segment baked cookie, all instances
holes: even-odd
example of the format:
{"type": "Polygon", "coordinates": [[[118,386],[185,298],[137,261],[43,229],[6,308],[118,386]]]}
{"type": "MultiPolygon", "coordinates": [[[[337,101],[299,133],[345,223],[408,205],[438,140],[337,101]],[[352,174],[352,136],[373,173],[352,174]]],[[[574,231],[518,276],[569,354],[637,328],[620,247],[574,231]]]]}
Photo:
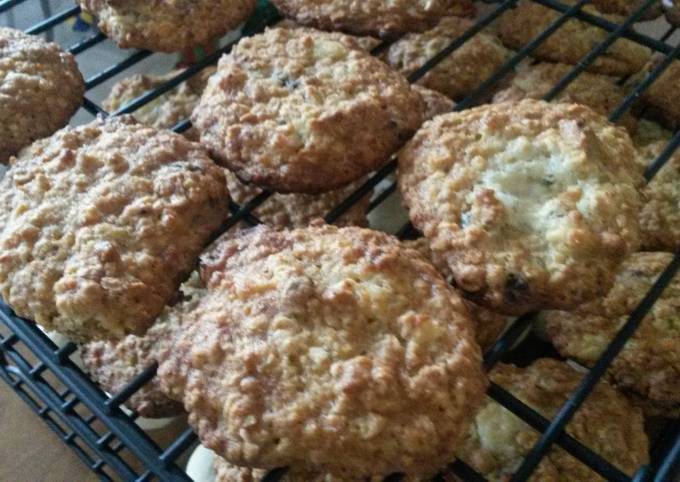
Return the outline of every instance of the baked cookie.
{"type": "MultiPolygon", "coordinates": [[[[629,475],[633,475],[639,467],[648,461],[649,442],[644,430],[643,415],[626,398],[604,381],[596,386],[566,428],[567,433],[629,475]]],[[[470,465],[491,482],[508,481],[541,435],[511,412],[488,398],[482,409],[478,411],[471,431],[462,448],[458,453],[460,458],[470,465]]],[[[498,364],[490,374],[491,380],[502,387],[546,418],[552,419],[580,383],[582,375],[563,362],[546,358],[535,361],[528,368],[519,368],[512,365],[498,364]]],[[[558,446],[553,446],[541,462],[529,480],[534,482],[545,481],[600,481],[604,479],[558,446]]]]}
{"type": "MultiPolygon", "coordinates": [[[[662,168],[643,189],[643,196],[644,204],[640,214],[640,222],[642,246],[645,250],[676,251],[680,245],[680,150],[676,150],[670,158],[662,168]]],[[[672,133],[649,121],[641,121],[640,126],[641,133],[634,138],[643,162],[642,168],[646,167],[655,161],[665,149],[672,137],[672,133]]]]}
{"type": "MultiPolygon", "coordinates": [[[[468,300],[463,301],[470,314],[474,323],[475,329],[475,339],[484,352],[495,343],[511,322],[512,318],[502,314],[491,311],[468,300]]],[[[416,250],[433,264],[433,265],[444,277],[447,281],[451,282],[453,278],[451,271],[446,262],[435,255],[430,249],[428,240],[422,237],[415,240],[403,241],[403,244],[408,248],[416,250]]]]}
{"type": "Polygon", "coordinates": [[[75,340],[118,338],[130,333],[143,334],[176,291],[181,279],[188,274],[211,234],[227,216],[228,197],[222,169],[215,165],[201,147],[176,134],[139,125],[128,115],[94,122],[75,128],[68,127],[22,151],[0,183],[0,294],[18,315],[34,320],[49,330],[56,330],[75,340]]]}
{"type": "MultiPolygon", "coordinates": [[[[605,14],[614,14],[623,17],[627,17],[639,9],[645,3],[644,0],[592,0],[592,5],[605,14]]],[[[647,8],[640,18],[640,21],[645,21],[652,20],[659,17],[662,13],[661,1],[660,1],[647,8]]]]}
{"type": "MultiPolygon", "coordinates": [[[[215,67],[208,67],[180,84],[174,89],[162,95],[133,112],[133,117],[141,123],[160,129],[170,129],[182,121],[189,119],[200,98],[209,78],[215,71],[215,67]]],[[[123,79],[116,83],[103,103],[103,107],[109,112],[114,112],[149,91],[156,89],[175,77],[182,71],[177,70],[161,76],[138,74],[123,79]]],[[[198,140],[198,133],[192,128],[182,134],[192,140],[198,140]]]]}
{"type": "MultiPolygon", "coordinates": [[[[304,194],[274,194],[266,201],[252,212],[264,224],[277,228],[296,228],[308,226],[313,220],[325,217],[330,211],[353,193],[363,182],[364,180],[351,184],[344,188],[316,195],[304,194]]],[[[228,190],[233,200],[242,206],[262,192],[255,186],[243,184],[232,172],[225,170],[227,181],[228,190]]],[[[339,218],[335,224],[342,226],[368,226],[367,211],[370,199],[370,194],[357,202],[339,218]]]]}
{"type": "MultiPolygon", "coordinates": [[[[383,43],[381,39],[375,37],[363,35],[359,36],[355,35],[350,35],[337,32],[327,32],[338,40],[341,41],[345,41],[348,36],[361,48],[369,52],[371,51],[383,43]]],[[[275,28],[300,29],[308,30],[308,27],[297,23],[289,19],[284,19],[275,24],[275,28]]]]}
{"type": "MultiPolygon", "coordinates": [[[[172,348],[172,337],[174,332],[182,323],[182,315],[193,308],[205,291],[198,273],[194,273],[187,282],[183,284],[178,293],[178,300],[174,306],[166,306],[152,327],[143,335],[129,335],[118,341],[95,341],[80,346],[80,353],[85,368],[92,378],[105,390],[112,394],[117,393],[147,368],[160,359],[158,355],[172,348]]],[[[144,417],[153,418],[171,417],[183,413],[182,404],[167,397],[160,389],[158,378],[154,378],[138,390],[125,404],[129,408],[144,417]]]]}
{"type": "Polygon", "coordinates": [[[680,1],[676,0],[662,0],[662,4],[666,19],[671,24],[675,26],[680,26],[680,1]]]}
{"type": "MultiPolygon", "coordinates": [[[[675,325],[680,314],[680,279],[676,279],[669,285],[611,366],[608,372],[612,382],[623,391],[637,399],[648,414],[659,414],[674,417],[680,416],[680,334],[675,325]]],[[[561,354],[575,359],[588,367],[594,364],[673,257],[671,253],[648,252],[632,254],[623,264],[617,275],[616,282],[606,297],[582,305],[572,312],[551,311],[544,314],[546,333],[561,354]]]]}
{"type": "Polygon", "coordinates": [[[66,124],[81,104],[85,89],[83,78],[72,55],[65,52],[56,44],[46,42],[38,36],[28,35],[15,29],[0,27],[0,120],[0,164],[4,164],[22,148],[38,139],[49,135],[66,124]]]}
{"type": "MultiPolygon", "coordinates": [[[[455,100],[460,100],[479,86],[481,82],[491,77],[510,57],[510,53],[493,33],[480,32],[447,57],[421,79],[419,84],[442,93],[455,100]]],[[[408,34],[392,45],[387,53],[387,62],[394,68],[407,76],[416,71],[454,40],[462,35],[473,25],[474,21],[458,17],[445,17],[432,29],[422,33],[408,34]]]]}
{"type": "Polygon", "coordinates": [[[474,301],[495,311],[518,315],[546,307],[572,307],[606,292],[623,257],[639,245],[638,213],[641,200],[637,189],[643,182],[635,161],[636,151],[625,130],[612,125],[603,117],[583,105],[525,100],[489,105],[438,117],[424,125],[402,152],[399,159],[399,183],[412,222],[429,239],[431,250],[450,267],[456,285],[474,301]]]}
{"type": "Polygon", "coordinates": [[[193,115],[193,121],[201,136],[201,142],[209,148],[214,158],[237,174],[241,179],[278,192],[318,193],[338,188],[358,179],[384,164],[421,124],[423,117],[422,100],[403,77],[363,50],[351,38],[305,29],[271,29],[263,34],[241,40],[231,53],[221,59],[217,72],[210,80],[199,105],[193,115]]]}
{"type": "MultiPolygon", "coordinates": [[[[255,469],[236,466],[231,464],[220,457],[214,457],[213,464],[215,472],[215,478],[214,482],[260,482],[266,475],[268,471],[261,469],[255,469]]],[[[325,474],[302,472],[303,473],[288,470],[281,480],[284,482],[383,482],[385,477],[355,478],[340,477],[330,474],[325,474]]],[[[403,482],[417,482],[421,480],[424,482],[427,480],[411,476],[406,476],[399,480],[403,482]]],[[[445,476],[442,482],[449,482],[455,480],[449,476],[445,476]]]]}
{"type": "Polygon", "coordinates": [[[420,97],[401,76],[354,44],[350,37],[338,41],[337,35],[302,29],[271,29],[261,35],[244,39],[220,63],[193,115],[194,124],[201,134],[201,142],[210,149],[214,157],[244,180],[280,192],[318,193],[338,188],[361,177],[384,164],[422,122],[423,106],[420,97]]]}
{"type": "MultiPolygon", "coordinates": [[[[594,48],[607,38],[608,32],[588,23],[571,18],[536,48],[530,55],[538,59],[575,65],[594,48]]],[[[545,30],[562,14],[529,0],[521,0],[514,9],[508,11],[499,19],[498,30],[499,37],[506,46],[513,49],[520,49],[545,30]]],[[[596,60],[588,66],[588,70],[595,73],[624,77],[638,72],[650,58],[651,50],[627,39],[619,39],[604,53],[598,56],[596,60]]],[[[614,22],[622,23],[620,17],[609,15],[603,15],[593,6],[585,6],[582,10],[586,12],[607,18],[614,22]]],[[[573,4],[575,0],[564,0],[568,4],[573,4]]]]}
{"type": "Polygon", "coordinates": [[[293,19],[298,23],[323,30],[344,32],[359,35],[370,35],[382,37],[390,37],[409,32],[423,31],[432,26],[444,15],[472,16],[477,12],[472,0],[393,0],[389,2],[382,0],[366,0],[359,2],[352,0],[271,0],[283,15],[293,19]]]}
{"type": "MultiPolygon", "coordinates": [[[[584,104],[604,116],[608,116],[622,103],[626,96],[624,90],[617,84],[615,78],[603,75],[583,72],[566,87],[555,99],[560,102],[584,104]]],[[[544,98],[558,82],[570,72],[573,66],[565,64],[542,62],[532,65],[526,65],[519,69],[512,79],[509,86],[495,95],[493,102],[517,101],[525,98],[540,99],[544,98]]],[[[628,129],[629,133],[635,133],[636,119],[628,112],[620,119],[619,123],[628,129]]]]}
{"type": "Polygon", "coordinates": [[[367,229],[320,226],[290,231],[275,231],[265,227],[255,228],[234,239],[227,239],[202,258],[201,271],[209,292],[187,318],[188,325],[176,339],[175,347],[159,368],[162,386],[173,398],[182,397],[191,423],[204,445],[233,464],[266,468],[290,466],[302,471],[327,472],[346,478],[402,472],[431,475],[450,461],[486,388],[479,348],[474,341],[471,321],[460,300],[434,268],[414,250],[404,249],[395,237],[367,229]]]}
{"type": "MultiPolygon", "coordinates": [[[[680,61],[674,60],[652,84],[647,89],[643,91],[640,98],[645,105],[652,109],[651,114],[666,126],[674,130],[680,127],[680,61]]],[[[663,56],[658,55],[654,57],[645,67],[641,73],[635,76],[634,80],[628,84],[634,86],[638,81],[642,81],[663,59],[663,56]]]]}
{"type": "Polygon", "coordinates": [[[413,88],[420,96],[424,104],[424,119],[429,120],[441,114],[449,113],[454,109],[456,104],[448,97],[436,91],[418,85],[414,85],[413,88]]]}
{"type": "Polygon", "coordinates": [[[250,16],[256,6],[256,0],[172,0],[168,1],[92,0],[77,0],[81,7],[97,17],[99,28],[122,48],[136,48],[162,52],[175,52],[206,44],[236,28],[250,16]]]}

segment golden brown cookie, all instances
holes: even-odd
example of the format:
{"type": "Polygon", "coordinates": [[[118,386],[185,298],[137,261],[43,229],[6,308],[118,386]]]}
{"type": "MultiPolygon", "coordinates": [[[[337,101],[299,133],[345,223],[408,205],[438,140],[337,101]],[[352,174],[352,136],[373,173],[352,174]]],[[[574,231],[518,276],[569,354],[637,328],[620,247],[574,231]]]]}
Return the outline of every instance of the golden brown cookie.
{"type": "MultiPolygon", "coordinates": [[[[160,96],[131,113],[135,119],[144,124],[160,129],[170,129],[180,122],[189,119],[200,98],[209,78],[216,70],[211,65],[167,93],[160,96]]],[[[103,103],[103,107],[109,112],[114,112],[146,93],[156,89],[175,77],[182,71],[176,70],[160,76],[137,74],[123,79],[116,83],[103,103]]],[[[198,133],[192,128],[182,134],[192,140],[198,140],[198,133]]]]}
{"type": "Polygon", "coordinates": [[[209,292],[187,318],[187,324],[159,371],[163,388],[174,397],[182,397],[192,426],[196,429],[202,443],[233,464],[266,468],[286,466],[349,478],[398,472],[432,475],[450,461],[486,388],[479,348],[474,341],[471,321],[460,300],[434,268],[414,250],[405,249],[395,237],[367,229],[320,226],[290,231],[274,231],[263,226],[246,232],[240,237],[224,241],[202,259],[202,276],[209,292]]]}
{"type": "Polygon", "coordinates": [[[282,14],[293,19],[298,23],[323,30],[344,32],[359,35],[370,35],[382,37],[390,37],[409,32],[423,31],[432,26],[444,15],[473,16],[477,10],[471,0],[392,0],[388,2],[381,0],[364,0],[360,2],[353,0],[271,0],[282,14]]]}
{"type": "MultiPolygon", "coordinates": [[[[608,373],[612,382],[624,392],[632,395],[640,402],[646,413],[677,417],[680,413],[680,332],[677,325],[680,314],[680,280],[676,279],[666,289],[623,350],[614,361],[608,373]]],[[[560,353],[588,366],[594,364],[673,257],[671,253],[647,252],[634,254],[625,261],[618,273],[614,286],[605,297],[580,306],[572,312],[548,312],[544,314],[547,334],[560,353]]]]}
{"type": "Polygon", "coordinates": [[[638,212],[641,204],[638,189],[643,180],[635,161],[637,153],[627,133],[587,107],[575,104],[554,104],[533,100],[488,105],[438,117],[426,123],[402,152],[399,159],[399,184],[412,221],[430,241],[430,247],[450,268],[456,285],[473,300],[493,310],[509,314],[521,314],[547,306],[569,308],[605,293],[621,260],[639,245],[638,212]]]}
{"type": "MultiPolygon", "coordinates": [[[[512,318],[507,316],[487,309],[468,300],[464,300],[465,305],[473,319],[475,330],[475,339],[484,352],[493,345],[511,322],[512,318]]],[[[416,240],[403,241],[403,243],[406,247],[416,250],[433,264],[433,265],[444,277],[448,281],[452,281],[452,275],[450,269],[445,261],[435,256],[429,246],[429,241],[423,237],[416,240]]]]}
{"type": "MultiPolygon", "coordinates": [[[[510,53],[493,33],[479,32],[430,71],[418,82],[422,85],[442,93],[455,100],[460,100],[479,86],[481,82],[491,77],[510,57],[510,53]]],[[[422,33],[415,33],[407,35],[392,45],[387,54],[387,63],[405,75],[409,75],[416,71],[473,25],[474,21],[458,17],[445,17],[432,29],[422,33]]]]}
{"type": "Polygon", "coordinates": [[[136,48],[162,52],[177,52],[189,48],[203,45],[222,36],[246,20],[255,8],[256,0],[157,0],[149,1],[113,0],[77,0],[81,7],[97,17],[99,28],[122,48],[136,48]]]}
{"type": "MultiPolygon", "coordinates": [[[[172,349],[172,338],[174,331],[182,324],[182,315],[192,309],[205,291],[197,272],[181,286],[175,306],[166,306],[152,327],[143,335],[129,335],[118,341],[95,341],[80,346],[80,353],[85,368],[92,378],[105,390],[112,394],[116,394],[146,369],[160,359],[158,355],[172,349]]],[[[154,378],[138,390],[124,403],[127,407],[144,417],[153,418],[171,417],[183,413],[182,404],[167,397],[160,389],[158,378],[154,378]]]]}
{"type": "MultiPolygon", "coordinates": [[[[297,228],[306,226],[316,219],[325,217],[332,209],[338,205],[354,192],[365,181],[361,180],[344,188],[316,195],[306,194],[274,194],[251,213],[264,223],[275,228],[297,228]]],[[[231,172],[224,170],[227,181],[228,191],[236,203],[243,205],[262,192],[258,187],[244,184],[231,172]]],[[[370,194],[355,203],[334,224],[341,226],[368,226],[367,211],[370,198],[370,194]]]]}
{"type": "Polygon", "coordinates": [[[181,279],[188,274],[211,234],[227,216],[228,197],[222,169],[215,165],[201,147],[172,132],[160,131],[137,124],[129,115],[105,120],[99,119],[80,127],[63,129],[49,138],[38,141],[21,153],[0,183],[0,294],[16,313],[77,340],[119,338],[130,333],[143,334],[176,291],[181,279]]]}
{"type": "Polygon", "coordinates": [[[199,105],[194,112],[193,121],[201,136],[201,142],[209,148],[214,158],[248,182],[280,192],[318,193],[336,189],[358,179],[384,164],[421,124],[423,113],[422,100],[403,77],[363,50],[349,36],[339,39],[337,34],[329,34],[308,29],[282,29],[278,28],[250,38],[242,39],[232,52],[221,59],[217,72],[210,80],[199,105]]]}
{"type": "MultiPolygon", "coordinates": [[[[645,250],[676,251],[680,245],[680,150],[676,150],[662,168],[643,189],[643,198],[644,204],[640,214],[640,223],[642,242],[642,246],[645,250]]],[[[643,168],[653,163],[666,148],[673,134],[650,121],[640,121],[640,133],[634,139],[639,150],[643,168]]]]}
{"type": "MultiPolygon", "coordinates": [[[[580,20],[570,19],[530,54],[538,59],[575,65],[610,34],[607,31],[580,20]]],[[[530,0],[521,0],[514,9],[509,10],[501,17],[498,27],[499,36],[505,45],[513,49],[520,49],[549,27],[561,14],[530,0]]],[[[651,53],[649,49],[627,39],[619,39],[604,53],[598,56],[596,60],[588,66],[588,70],[595,73],[624,77],[638,72],[650,58],[651,53]]],[[[592,6],[586,6],[582,10],[596,15],[603,16],[615,22],[621,22],[620,17],[602,14],[592,6]]],[[[575,0],[564,0],[568,4],[572,4],[575,0]]]]}
{"type": "MultiPolygon", "coordinates": [[[[349,35],[356,44],[361,48],[369,52],[383,43],[381,39],[375,37],[364,35],[359,36],[353,35],[349,35]]],[[[284,19],[275,24],[275,28],[300,29],[309,29],[306,26],[299,24],[289,19],[284,19]]],[[[347,34],[336,32],[327,32],[340,41],[345,41],[347,34]]]]}
{"type": "MultiPolygon", "coordinates": [[[[615,78],[603,75],[583,72],[566,87],[555,99],[560,102],[584,104],[604,116],[608,116],[625,100],[625,92],[616,82],[615,78]]],[[[542,62],[532,65],[526,65],[517,71],[507,88],[497,93],[494,97],[493,102],[516,101],[526,98],[539,99],[544,98],[558,82],[570,72],[573,66],[565,64],[542,62]]],[[[634,133],[636,128],[636,119],[628,112],[619,121],[630,133],[634,133]]]]}
{"type": "MultiPolygon", "coordinates": [[[[652,84],[647,89],[642,92],[641,97],[642,102],[652,110],[651,114],[655,117],[667,127],[672,129],[676,129],[680,127],[680,61],[674,60],[652,84]]],[[[646,65],[641,73],[635,76],[635,79],[628,84],[634,86],[638,81],[642,81],[665,57],[657,55],[646,65]]]]}
{"type": "Polygon", "coordinates": [[[436,91],[418,85],[414,85],[413,88],[421,97],[424,103],[424,119],[429,120],[439,115],[452,112],[456,104],[448,97],[436,91]]]}
{"type": "MultiPolygon", "coordinates": [[[[604,14],[614,14],[623,17],[627,17],[636,11],[645,3],[644,0],[592,0],[592,5],[604,14]]],[[[662,10],[661,1],[659,1],[647,8],[638,21],[645,21],[652,20],[658,17],[662,14],[662,10]]]]}
{"type": "MultiPolygon", "coordinates": [[[[593,390],[566,428],[567,433],[629,475],[633,475],[639,467],[648,461],[649,442],[645,433],[642,414],[626,398],[605,382],[601,382],[593,390]]],[[[492,482],[507,482],[541,435],[510,411],[488,398],[484,406],[478,411],[473,427],[458,456],[492,482]]],[[[499,364],[490,374],[491,380],[501,386],[546,418],[552,419],[580,383],[582,375],[563,362],[547,358],[535,361],[528,368],[520,368],[510,365],[499,364]]],[[[533,482],[564,481],[584,481],[592,482],[604,480],[592,470],[562,449],[554,446],[543,459],[529,480],[533,482]]]]}
{"type": "Polygon", "coordinates": [[[10,157],[35,140],[49,135],[66,124],[81,104],[85,89],[83,78],[72,55],[63,51],[57,44],[46,42],[38,36],[28,35],[15,29],[0,27],[0,164],[8,163],[10,157]]]}
{"type": "MultiPolygon", "coordinates": [[[[213,466],[216,474],[214,482],[260,482],[268,471],[261,469],[255,469],[235,466],[220,457],[214,457],[213,466]]],[[[339,477],[331,474],[322,474],[306,472],[299,472],[288,470],[281,480],[284,482],[383,482],[384,477],[356,478],[339,477]]],[[[401,479],[402,482],[417,482],[421,480],[425,482],[425,479],[421,479],[411,476],[406,476],[401,479]]],[[[447,476],[443,480],[446,482],[454,480],[447,476]]]]}

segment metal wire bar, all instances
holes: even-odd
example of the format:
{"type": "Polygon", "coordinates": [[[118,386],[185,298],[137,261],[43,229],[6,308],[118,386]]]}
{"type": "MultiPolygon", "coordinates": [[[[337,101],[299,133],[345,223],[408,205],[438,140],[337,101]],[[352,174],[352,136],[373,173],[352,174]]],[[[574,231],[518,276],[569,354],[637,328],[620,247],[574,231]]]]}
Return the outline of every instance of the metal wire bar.
{"type": "MultiPolygon", "coordinates": [[[[71,430],[79,433],[84,442],[95,452],[97,448],[94,442],[95,432],[76,414],[68,410],[61,410],[61,404],[57,395],[47,383],[39,379],[35,380],[23,375],[30,370],[30,365],[16,350],[12,350],[6,353],[18,370],[22,380],[23,384],[31,388],[31,390],[39,396],[41,401],[46,404],[46,408],[50,409],[56,413],[60,413],[60,419],[71,430]]],[[[134,472],[127,463],[116,457],[109,457],[106,461],[122,475],[127,478],[135,476],[134,472]]],[[[38,414],[44,419],[46,411],[38,414]]],[[[60,435],[63,437],[63,430],[60,435]]]]}
{"type": "MultiPolygon", "coordinates": [[[[158,458],[162,450],[134,423],[133,419],[119,409],[115,409],[110,412],[105,406],[106,396],[92,382],[70,359],[62,360],[50,351],[50,347],[54,345],[34,324],[16,317],[6,305],[0,302],[0,322],[4,323],[33,353],[41,354],[41,359],[62,384],[69,388],[82,403],[119,439],[127,446],[135,449],[134,455],[149,469],[165,481],[190,481],[185,473],[174,464],[164,464],[158,458]]],[[[81,436],[90,433],[90,426],[81,420],[76,430],[81,436]]],[[[66,415],[79,421],[76,414],[66,415]]],[[[88,445],[92,442],[96,445],[96,440],[89,440],[88,445]]]]}
{"type": "Polygon", "coordinates": [[[527,455],[518,469],[510,480],[514,482],[526,480],[536,468],[542,458],[554,442],[558,438],[583,402],[603,376],[609,366],[636,330],[644,317],[650,310],[652,306],[670,283],[680,267],[680,250],[674,257],[672,261],[657,280],[647,294],[631,314],[628,320],[605,350],[593,367],[583,379],[578,388],[564,405],[553,419],[549,427],[541,436],[537,443],[527,455]]]}
{"type": "Polygon", "coordinates": [[[105,40],[107,38],[102,32],[98,32],[93,35],[85,39],[78,42],[67,49],[67,51],[73,55],[77,55],[82,52],[89,49],[105,40]]]}
{"type": "Polygon", "coordinates": [[[602,54],[635,22],[639,19],[652,4],[659,0],[645,0],[645,2],[637,9],[621,24],[613,31],[600,43],[594,48],[573,67],[563,78],[558,81],[544,97],[545,101],[550,101],[556,98],[567,86],[602,54]]]}
{"type": "Polygon", "coordinates": [[[3,13],[15,7],[26,1],[27,0],[5,0],[7,1],[0,2],[0,13],[3,13]]]}
{"type": "MultiPolygon", "coordinates": [[[[611,481],[622,482],[630,481],[630,477],[604,459],[589,448],[565,432],[562,432],[556,440],[559,446],[607,480],[611,481]]],[[[551,422],[502,387],[492,382],[486,394],[496,402],[513,413],[539,433],[545,431],[551,422]]]]}
{"type": "Polygon", "coordinates": [[[110,409],[118,407],[124,403],[148,382],[155,377],[158,368],[158,364],[155,362],[145,369],[132,380],[126,384],[124,388],[119,391],[116,395],[106,401],[105,404],[110,409]]]}
{"type": "MultiPolygon", "coordinates": [[[[668,53],[672,47],[665,43],[647,35],[642,34],[633,30],[626,30],[621,35],[621,37],[631,40],[652,50],[664,53],[668,53]]],[[[582,10],[578,10],[571,15],[575,18],[607,31],[611,32],[617,29],[618,24],[608,20],[606,18],[591,14],[582,10]]],[[[561,13],[564,13],[570,10],[571,5],[554,0],[531,0],[532,2],[537,3],[561,13]]]]}
{"type": "Polygon", "coordinates": [[[105,82],[114,76],[145,59],[152,55],[152,52],[146,50],[142,50],[136,52],[120,62],[102,71],[86,80],[85,85],[88,91],[97,86],[105,82]]]}
{"type": "Polygon", "coordinates": [[[635,103],[639,99],[643,92],[647,90],[662,74],[671,64],[677,58],[680,51],[680,43],[665,56],[663,61],[656,65],[643,81],[638,84],[624,99],[609,116],[610,122],[617,122],[635,103]]]}
{"type": "Polygon", "coordinates": [[[49,29],[71,17],[77,15],[80,11],[80,6],[74,6],[63,11],[41,22],[26,30],[25,32],[29,34],[39,34],[49,29]]]}
{"type": "Polygon", "coordinates": [[[648,181],[652,180],[659,171],[668,161],[675,152],[680,144],[680,131],[677,131],[671,140],[666,146],[662,152],[653,163],[648,166],[644,174],[646,180],[648,181]]]}

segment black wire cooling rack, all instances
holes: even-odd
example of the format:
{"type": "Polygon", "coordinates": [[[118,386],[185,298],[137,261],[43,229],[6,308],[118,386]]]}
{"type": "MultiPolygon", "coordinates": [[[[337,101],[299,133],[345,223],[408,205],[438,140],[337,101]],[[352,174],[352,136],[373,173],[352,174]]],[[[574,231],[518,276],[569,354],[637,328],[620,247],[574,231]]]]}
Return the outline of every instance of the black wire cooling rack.
{"type": "MultiPolygon", "coordinates": [[[[189,427],[171,443],[161,447],[135,423],[137,416],[123,411],[122,404],[155,376],[157,367],[151,365],[118,393],[108,397],[78,367],[71,358],[78,346],[69,342],[59,347],[33,323],[16,317],[9,307],[0,302],[0,377],[53,429],[102,480],[160,481],[186,481],[191,480],[176,462],[198,443],[196,435],[189,427]]],[[[641,467],[632,478],[566,433],[565,427],[680,267],[679,251],[595,365],[584,376],[580,385],[552,420],[546,419],[499,386],[492,383],[488,395],[542,434],[512,478],[512,482],[527,480],[548,451],[555,443],[608,481],[649,481],[662,482],[676,480],[680,458],[680,420],[667,422],[653,442],[650,463],[641,467]]],[[[481,80],[478,87],[456,106],[457,111],[468,108],[483,100],[492,88],[569,19],[577,18],[603,29],[608,34],[545,97],[551,101],[617,39],[625,37],[663,55],[663,59],[609,116],[614,122],[633,106],[643,90],[649,87],[677,56],[680,48],[668,41],[675,32],[672,27],[658,37],[638,33],[630,27],[660,0],[646,0],[626,19],[619,24],[583,11],[588,0],[567,4],[554,0],[532,0],[560,14],[547,29],[519,50],[490,78],[481,80]]],[[[82,106],[92,115],[116,115],[133,112],[216,61],[233,46],[233,41],[183,71],[160,87],[135,99],[115,112],[107,113],[88,96],[92,90],[151,56],[151,52],[137,51],[86,79],[88,93],[82,106]]],[[[396,161],[392,160],[326,215],[326,222],[334,222],[356,202],[381,184],[369,207],[373,211],[397,189],[391,175],[396,169],[396,161]]],[[[436,55],[408,79],[415,83],[438,63],[516,4],[518,0],[504,0],[493,3],[471,28],[436,55]]],[[[512,348],[531,324],[533,316],[520,317],[484,355],[487,370],[500,360],[513,359],[512,348]]],[[[271,193],[263,192],[243,205],[230,204],[231,217],[222,227],[223,232],[242,221],[257,225],[253,210],[267,201],[271,193]]],[[[253,35],[280,20],[276,10],[265,1],[261,1],[256,14],[242,30],[241,36],[253,35]]],[[[79,14],[79,7],[72,7],[59,12],[27,29],[27,33],[51,35],[54,28],[79,14]]],[[[680,144],[679,130],[646,172],[648,181],[655,175],[680,144]]],[[[486,480],[460,460],[444,469],[467,481],[486,480]]],[[[107,39],[100,33],[95,33],[68,48],[74,55],[82,54],[107,39]]],[[[28,2],[24,0],[0,0],[0,14],[28,2]]],[[[402,237],[414,237],[418,234],[409,223],[395,233],[402,237]]],[[[284,469],[270,472],[263,480],[276,482],[286,473],[284,469]]],[[[524,341],[534,353],[541,350],[539,340],[524,341]]],[[[181,132],[191,127],[187,119],[173,129],[181,132]]],[[[41,1],[42,11],[49,11],[49,2],[41,1]]],[[[375,49],[376,55],[388,46],[384,44],[375,49]]],[[[385,480],[401,480],[396,473],[385,480]]]]}

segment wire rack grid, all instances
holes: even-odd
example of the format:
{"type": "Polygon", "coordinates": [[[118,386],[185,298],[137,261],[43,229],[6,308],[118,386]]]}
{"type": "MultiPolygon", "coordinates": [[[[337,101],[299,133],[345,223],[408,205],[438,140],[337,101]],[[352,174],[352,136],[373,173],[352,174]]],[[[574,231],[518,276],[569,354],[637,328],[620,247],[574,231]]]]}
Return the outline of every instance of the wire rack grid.
{"type": "MultiPolygon", "coordinates": [[[[138,390],[156,376],[157,365],[149,366],[122,390],[110,396],[101,391],[78,367],[71,358],[78,346],[69,342],[58,346],[32,322],[16,317],[10,308],[0,301],[0,376],[37,415],[42,418],[101,480],[160,481],[185,481],[190,480],[177,461],[197,444],[197,437],[189,427],[170,443],[160,447],[135,421],[139,416],[123,410],[123,404],[138,390]]],[[[512,477],[511,482],[527,481],[553,444],[561,447],[605,479],[611,481],[648,481],[663,482],[675,480],[680,462],[680,420],[670,421],[653,442],[650,463],[641,467],[632,478],[566,433],[565,427],[680,268],[680,250],[597,362],[587,373],[556,416],[549,421],[496,384],[491,384],[488,395],[540,433],[539,439],[512,477]]],[[[676,31],[671,27],[658,37],[634,31],[632,25],[660,0],[643,0],[629,17],[619,23],[584,11],[588,0],[565,3],[555,0],[530,0],[559,13],[549,27],[517,51],[490,78],[481,80],[477,88],[455,106],[456,110],[466,109],[480,103],[493,88],[568,20],[578,19],[602,29],[608,34],[551,89],[545,98],[552,101],[563,90],[617,39],[626,38],[645,46],[662,55],[663,59],[609,115],[614,122],[633,107],[643,91],[649,87],[678,56],[680,46],[668,41],[676,31]]],[[[91,115],[116,115],[131,113],[162,95],[216,61],[234,46],[234,40],[182,71],[159,87],[140,96],[114,112],[108,113],[90,98],[89,92],[151,56],[151,51],[137,51],[86,78],[87,94],[82,107],[91,115]]],[[[326,221],[332,223],[367,194],[376,189],[368,209],[372,212],[397,190],[393,176],[397,161],[393,159],[326,215],[326,221]]],[[[494,1],[465,33],[453,41],[408,78],[414,83],[474,36],[488,27],[505,12],[515,7],[518,0],[494,1]]],[[[511,349],[531,325],[534,314],[518,318],[485,354],[484,361],[487,370],[512,354],[511,349]]],[[[271,196],[271,192],[263,192],[242,205],[230,202],[231,216],[220,229],[220,234],[242,221],[252,225],[260,223],[253,212],[271,196]]],[[[276,10],[264,0],[259,2],[257,14],[240,31],[241,36],[254,35],[281,20],[276,10]]],[[[79,14],[79,7],[73,6],[52,15],[25,30],[34,35],[44,34],[51,38],[53,29],[79,14]]],[[[486,480],[462,461],[456,459],[433,480],[442,480],[445,472],[453,473],[462,480],[475,482],[486,480]]],[[[660,155],[647,169],[646,176],[649,181],[669,159],[680,143],[678,130],[660,155]]],[[[96,32],[67,48],[73,55],[81,55],[107,39],[102,33],[96,32]]],[[[0,14],[10,11],[30,0],[0,0],[0,14]]],[[[396,234],[402,238],[414,238],[419,233],[407,222],[396,234]]],[[[283,468],[269,472],[263,481],[280,481],[286,472],[283,468]]],[[[173,128],[181,133],[191,126],[186,119],[173,128]]],[[[373,54],[382,53],[390,44],[386,42],[375,48],[373,54]]],[[[49,11],[49,2],[40,0],[43,11],[49,11]]],[[[385,479],[391,481],[402,480],[398,473],[385,479]]]]}

